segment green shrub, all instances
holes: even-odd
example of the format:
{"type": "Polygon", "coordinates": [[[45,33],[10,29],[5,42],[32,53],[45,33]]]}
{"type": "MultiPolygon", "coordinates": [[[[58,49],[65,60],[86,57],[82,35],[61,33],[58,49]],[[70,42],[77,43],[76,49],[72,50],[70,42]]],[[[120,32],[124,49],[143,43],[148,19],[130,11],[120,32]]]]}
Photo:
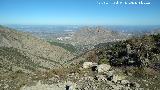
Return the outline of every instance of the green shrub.
{"type": "Polygon", "coordinates": [[[98,61],[98,64],[108,64],[108,62],[109,60],[105,58],[101,59],[98,61]]]}
{"type": "Polygon", "coordinates": [[[57,41],[58,42],[54,41],[47,41],[52,45],[53,45],[61,47],[68,51],[72,53],[75,53],[77,50],[73,45],[69,44],[62,43],[57,41]]]}

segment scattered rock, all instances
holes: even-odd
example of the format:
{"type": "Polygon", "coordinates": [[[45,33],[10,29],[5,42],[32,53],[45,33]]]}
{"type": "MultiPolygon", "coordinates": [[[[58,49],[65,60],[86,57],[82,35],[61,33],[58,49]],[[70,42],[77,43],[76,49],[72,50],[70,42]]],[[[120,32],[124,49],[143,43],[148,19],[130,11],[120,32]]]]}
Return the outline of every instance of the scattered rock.
{"type": "Polygon", "coordinates": [[[121,84],[124,85],[128,85],[130,82],[127,80],[121,80],[121,84]]]}
{"type": "Polygon", "coordinates": [[[28,87],[30,86],[25,86],[20,89],[21,90],[75,90],[76,84],[71,82],[61,83],[53,84],[49,85],[47,84],[43,84],[39,81],[35,86],[32,86],[28,87]]]}
{"type": "Polygon", "coordinates": [[[108,71],[107,75],[108,77],[113,76],[114,71],[108,71]]]}
{"type": "Polygon", "coordinates": [[[107,78],[103,75],[98,75],[96,76],[98,80],[99,81],[107,81],[107,78]]]}
{"type": "Polygon", "coordinates": [[[85,62],[84,61],[83,66],[84,69],[91,68],[93,64],[92,62],[85,62]]]}
{"type": "Polygon", "coordinates": [[[7,83],[4,87],[4,89],[7,89],[9,86],[7,83]]]}
{"type": "Polygon", "coordinates": [[[67,82],[65,88],[65,90],[75,90],[76,86],[76,84],[71,82],[67,82]]]}
{"type": "Polygon", "coordinates": [[[98,73],[105,73],[109,71],[111,67],[110,65],[106,64],[100,64],[102,65],[98,65],[97,68],[98,73]]]}
{"type": "Polygon", "coordinates": [[[117,75],[113,75],[113,77],[112,81],[115,83],[116,83],[125,79],[125,77],[117,75]]]}
{"type": "Polygon", "coordinates": [[[137,82],[134,82],[130,83],[130,86],[133,87],[140,88],[140,84],[137,83],[137,82]]]}

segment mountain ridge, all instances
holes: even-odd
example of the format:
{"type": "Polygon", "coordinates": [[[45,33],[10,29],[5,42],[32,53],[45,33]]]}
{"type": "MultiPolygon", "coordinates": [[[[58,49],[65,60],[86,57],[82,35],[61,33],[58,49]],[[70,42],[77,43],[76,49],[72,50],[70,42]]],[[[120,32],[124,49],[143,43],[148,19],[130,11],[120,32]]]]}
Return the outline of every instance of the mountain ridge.
{"type": "Polygon", "coordinates": [[[33,61],[33,62],[38,63],[42,66],[46,67],[47,68],[53,68],[57,66],[61,66],[63,63],[72,58],[73,58],[73,55],[69,54],[71,53],[62,48],[57,46],[51,45],[47,42],[43,40],[41,40],[35,37],[30,35],[29,33],[19,32],[15,30],[9,29],[11,28],[6,28],[2,26],[1,25],[0,32],[0,47],[3,47],[8,49],[10,48],[17,49],[19,53],[23,54],[22,55],[30,57],[33,61]]]}

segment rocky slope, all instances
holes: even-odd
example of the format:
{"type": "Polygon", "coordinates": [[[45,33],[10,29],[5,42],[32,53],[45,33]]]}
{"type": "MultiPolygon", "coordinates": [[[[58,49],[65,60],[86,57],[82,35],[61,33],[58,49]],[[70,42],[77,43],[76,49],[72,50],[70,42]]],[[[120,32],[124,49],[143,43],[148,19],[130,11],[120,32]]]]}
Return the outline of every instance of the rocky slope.
{"type": "MultiPolygon", "coordinates": [[[[78,66],[89,69],[90,71],[85,72],[84,76],[85,78],[85,75],[90,77],[95,79],[85,84],[89,86],[92,81],[92,85],[86,89],[84,90],[90,90],[88,89],[92,88],[92,90],[115,90],[133,90],[137,89],[137,90],[141,89],[148,90],[158,90],[160,89],[159,85],[160,81],[160,34],[155,34],[153,35],[149,35],[138,37],[132,38],[127,40],[115,42],[106,43],[102,43],[95,46],[95,48],[76,58],[72,61],[71,62],[73,65],[78,66]],[[98,73],[99,71],[99,67],[103,66],[104,65],[103,69],[100,69],[106,71],[105,73],[98,73]],[[101,79],[106,80],[105,84],[103,83],[102,83],[101,79]],[[100,82],[101,86],[97,85],[96,82],[100,82]],[[102,87],[103,88],[98,88],[98,87],[102,87]],[[118,79],[118,82],[114,82],[117,81],[118,79]]],[[[78,86],[81,85],[78,82],[78,86]]],[[[82,81],[84,80],[81,77],[82,81]]],[[[86,69],[82,69],[82,71],[84,70],[86,69]]]]}
{"type": "Polygon", "coordinates": [[[92,50],[83,56],[84,57],[87,59],[84,59],[90,62],[94,62],[100,64],[108,64],[115,68],[115,70],[116,70],[120,69],[122,74],[123,73],[126,76],[128,80],[133,81],[134,81],[140,84],[142,88],[152,90],[156,90],[160,89],[158,82],[159,84],[160,82],[160,34],[154,34],[156,35],[151,35],[143,36],[138,38],[134,38],[123,41],[108,43],[103,43],[95,46],[96,48],[92,50]]]}
{"type": "Polygon", "coordinates": [[[29,35],[25,33],[15,31],[7,28],[1,27],[0,30],[1,34],[0,35],[1,39],[0,41],[1,45],[0,50],[0,61],[1,59],[0,66],[0,89],[11,90],[57,90],[142,90],[159,90],[160,76],[160,34],[155,35],[145,36],[121,41],[106,43],[102,43],[95,46],[95,48],[79,56],[75,57],[71,59],[73,56],[62,48],[55,46],[53,46],[46,42],[29,35]]]}
{"type": "Polygon", "coordinates": [[[70,40],[68,40],[68,42],[75,46],[78,50],[84,52],[86,51],[94,48],[94,46],[100,43],[104,43],[117,41],[124,40],[128,38],[128,35],[124,34],[125,33],[115,32],[110,30],[102,27],[97,27],[93,28],[85,27],[86,28],[81,28],[81,29],[73,33],[73,35],[72,35],[70,40]]]}
{"type": "Polygon", "coordinates": [[[36,70],[37,69],[41,69],[39,70],[54,68],[58,66],[60,66],[65,62],[74,57],[69,52],[64,49],[57,46],[51,45],[48,43],[44,41],[34,37],[27,33],[21,32],[14,30],[1,26],[0,29],[0,48],[1,54],[0,52],[1,63],[2,67],[6,67],[11,68],[15,67],[28,70],[28,68],[36,70]],[[27,69],[25,68],[28,67],[27,69]]]}
{"type": "Polygon", "coordinates": [[[82,90],[80,89],[89,90],[140,90],[142,89],[157,90],[160,88],[158,83],[160,82],[159,79],[160,78],[159,73],[160,68],[159,67],[159,57],[160,53],[158,52],[160,51],[159,44],[160,36],[159,34],[157,35],[144,36],[139,38],[134,38],[123,41],[109,43],[105,43],[97,45],[94,49],[84,54],[79,57],[75,58],[71,61],[72,65],[71,63],[72,68],[68,68],[67,70],[57,70],[62,72],[56,72],[57,76],[45,81],[42,81],[37,83],[33,86],[27,86],[27,85],[21,88],[23,90],[33,89],[34,90],[38,89],[41,90],[44,88],[51,89],[55,88],[58,90],[70,90],[68,89],[75,90],[82,90]]]}
{"type": "Polygon", "coordinates": [[[36,72],[45,72],[49,70],[60,68],[67,66],[65,63],[69,60],[74,57],[71,53],[60,47],[52,45],[49,43],[43,40],[37,38],[33,36],[28,33],[23,32],[19,32],[15,30],[2,26],[0,26],[0,89],[3,90],[16,90],[25,84],[29,82],[33,82],[34,81],[33,78],[36,72]]]}
{"type": "Polygon", "coordinates": [[[75,44],[91,45],[95,45],[101,43],[110,42],[117,41],[128,38],[126,37],[125,37],[123,33],[115,32],[105,28],[99,27],[95,27],[97,28],[83,28],[80,30],[76,32],[75,32],[71,38],[72,38],[73,42],[75,42],[75,44]]]}

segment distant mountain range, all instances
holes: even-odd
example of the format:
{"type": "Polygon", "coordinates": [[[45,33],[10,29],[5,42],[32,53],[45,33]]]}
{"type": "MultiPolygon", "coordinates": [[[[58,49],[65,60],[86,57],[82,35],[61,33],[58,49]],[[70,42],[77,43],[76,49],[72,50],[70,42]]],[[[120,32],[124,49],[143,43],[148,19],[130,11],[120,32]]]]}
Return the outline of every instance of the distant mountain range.
{"type": "Polygon", "coordinates": [[[117,41],[122,40],[128,38],[128,36],[124,33],[120,33],[115,31],[111,31],[111,30],[99,27],[95,28],[84,28],[74,33],[72,37],[71,35],[71,43],[77,45],[75,44],[80,45],[93,45],[93,46],[100,43],[109,42],[117,41]]]}

